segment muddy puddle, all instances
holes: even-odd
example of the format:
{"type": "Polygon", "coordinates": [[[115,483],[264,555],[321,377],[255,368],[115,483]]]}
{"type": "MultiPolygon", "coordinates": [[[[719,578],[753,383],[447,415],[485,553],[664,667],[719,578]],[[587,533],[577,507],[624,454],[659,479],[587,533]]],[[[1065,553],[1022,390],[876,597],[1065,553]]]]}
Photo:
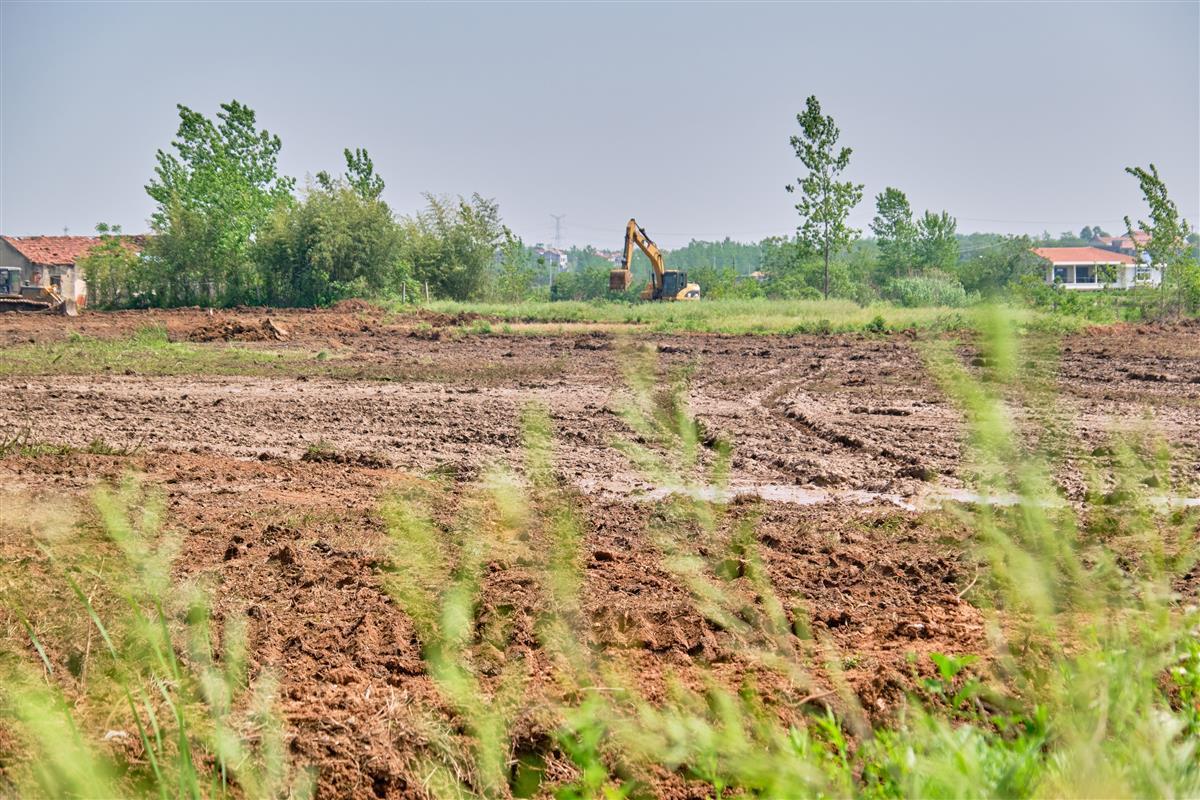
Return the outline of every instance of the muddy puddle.
{"type": "MultiPolygon", "coordinates": [[[[1018,505],[1023,499],[1016,494],[989,494],[969,489],[953,487],[933,487],[929,491],[911,495],[851,489],[842,490],[781,484],[763,484],[750,486],[712,487],[658,487],[632,497],[635,501],[650,502],[678,495],[711,502],[726,503],[742,498],[752,497],[767,501],[800,506],[815,506],[833,504],[889,506],[913,512],[934,510],[950,503],[1000,506],[1004,507],[1018,505]]],[[[1152,505],[1165,507],[1182,508],[1200,507],[1200,497],[1156,496],[1148,499],[1152,505]]],[[[1040,507],[1061,507],[1068,503],[1062,499],[1047,499],[1036,502],[1040,507]]]]}

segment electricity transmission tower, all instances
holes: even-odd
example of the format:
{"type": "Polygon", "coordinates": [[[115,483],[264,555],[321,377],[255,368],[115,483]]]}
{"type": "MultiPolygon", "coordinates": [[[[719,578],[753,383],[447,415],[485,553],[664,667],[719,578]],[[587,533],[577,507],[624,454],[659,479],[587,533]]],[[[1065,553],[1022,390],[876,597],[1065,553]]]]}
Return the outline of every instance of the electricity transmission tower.
{"type": "Polygon", "coordinates": [[[556,249],[561,249],[561,234],[562,220],[565,219],[566,214],[549,214],[555,221],[555,245],[556,249]]]}

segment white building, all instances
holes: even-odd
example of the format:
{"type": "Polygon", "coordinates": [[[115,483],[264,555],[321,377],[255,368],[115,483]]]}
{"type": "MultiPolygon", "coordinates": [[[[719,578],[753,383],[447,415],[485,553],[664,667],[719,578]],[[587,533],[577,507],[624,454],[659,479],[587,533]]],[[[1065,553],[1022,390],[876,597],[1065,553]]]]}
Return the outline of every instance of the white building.
{"type": "Polygon", "coordinates": [[[1157,286],[1161,279],[1161,271],[1133,256],[1095,247],[1050,247],[1034,248],[1033,252],[1047,261],[1045,279],[1048,284],[1061,284],[1065,290],[1097,290],[1107,288],[1127,289],[1139,285],[1157,286]]]}
{"type": "Polygon", "coordinates": [[[535,257],[543,259],[545,264],[553,270],[561,272],[566,271],[569,267],[569,260],[567,252],[553,248],[544,248],[540,245],[535,247],[535,257]]]}

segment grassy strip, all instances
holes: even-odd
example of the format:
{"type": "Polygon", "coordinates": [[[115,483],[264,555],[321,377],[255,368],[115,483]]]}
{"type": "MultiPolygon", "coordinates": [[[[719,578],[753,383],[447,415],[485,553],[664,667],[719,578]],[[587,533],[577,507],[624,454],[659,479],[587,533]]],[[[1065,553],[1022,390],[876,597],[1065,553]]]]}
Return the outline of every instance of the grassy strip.
{"type": "MultiPolygon", "coordinates": [[[[465,303],[439,300],[428,306],[431,310],[447,314],[474,313],[507,323],[582,323],[636,325],[653,332],[698,332],[728,334],[815,334],[861,332],[873,333],[911,329],[941,331],[977,328],[982,317],[979,307],[960,308],[938,307],[906,308],[884,303],[861,306],[849,300],[706,300],[696,303],[535,302],[512,304],[465,303]]],[[[1048,316],[1026,308],[1013,307],[1006,310],[1008,318],[1021,325],[1074,330],[1086,324],[1084,319],[1065,315],[1048,316]]]]}
{"type": "Polygon", "coordinates": [[[36,457],[44,455],[66,456],[80,454],[111,456],[132,456],[140,450],[140,444],[129,446],[115,446],[100,437],[94,437],[85,447],[78,447],[68,444],[37,441],[30,438],[29,432],[20,432],[9,438],[0,438],[0,459],[12,456],[25,457],[36,457]]]}
{"type": "MultiPolygon", "coordinates": [[[[267,377],[299,377],[385,381],[453,383],[487,383],[519,377],[544,377],[561,372],[562,365],[556,361],[531,364],[484,362],[468,364],[442,364],[431,358],[415,362],[365,362],[326,353],[292,349],[272,351],[250,349],[227,343],[197,344],[169,341],[163,328],[149,327],[122,339],[100,339],[75,335],[63,343],[28,343],[0,351],[0,378],[18,376],[118,374],[161,377],[198,375],[267,377]]],[[[467,328],[447,327],[446,338],[491,332],[467,328]]]]}
{"type": "Polygon", "coordinates": [[[288,362],[312,357],[305,353],[260,351],[238,347],[209,347],[169,341],[165,328],[147,326],[128,338],[105,340],[73,334],[66,342],[54,344],[29,344],[8,348],[0,353],[0,375],[91,374],[106,372],[160,376],[198,374],[227,375],[267,375],[277,373],[288,362]]]}

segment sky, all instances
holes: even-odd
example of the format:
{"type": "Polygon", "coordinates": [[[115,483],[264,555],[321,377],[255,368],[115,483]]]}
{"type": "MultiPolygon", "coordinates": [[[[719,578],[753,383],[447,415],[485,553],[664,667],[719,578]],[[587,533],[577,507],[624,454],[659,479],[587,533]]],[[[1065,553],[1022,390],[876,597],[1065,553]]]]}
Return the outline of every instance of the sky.
{"type": "Polygon", "coordinates": [[[343,148],[367,147],[387,185],[384,197],[401,215],[420,210],[425,192],[496,198],[506,223],[528,243],[555,241],[555,213],[562,219],[561,243],[617,248],[630,215],[668,248],[696,239],[755,240],[796,230],[795,198],[783,191],[804,170],[788,144],[807,96],[816,95],[854,152],[846,176],[866,186],[850,223],[865,230],[874,212],[874,196],[890,185],[906,191],[916,211],[947,209],[965,232],[1056,233],[1095,224],[1116,233],[1125,214],[1146,214],[1136,183],[1123,167],[1156,163],[1180,209],[1196,227],[1200,213],[1200,3],[793,4],[641,3],[400,4],[396,3],[24,3],[0,2],[0,234],[87,234],[98,221],[121,224],[126,232],[146,232],[153,204],[145,192],[157,148],[168,148],[178,124],[177,102],[209,115],[234,97],[257,111],[259,124],[282,138],[280,170],[300,180],[323,169],[341,172],[343,148]]]}

